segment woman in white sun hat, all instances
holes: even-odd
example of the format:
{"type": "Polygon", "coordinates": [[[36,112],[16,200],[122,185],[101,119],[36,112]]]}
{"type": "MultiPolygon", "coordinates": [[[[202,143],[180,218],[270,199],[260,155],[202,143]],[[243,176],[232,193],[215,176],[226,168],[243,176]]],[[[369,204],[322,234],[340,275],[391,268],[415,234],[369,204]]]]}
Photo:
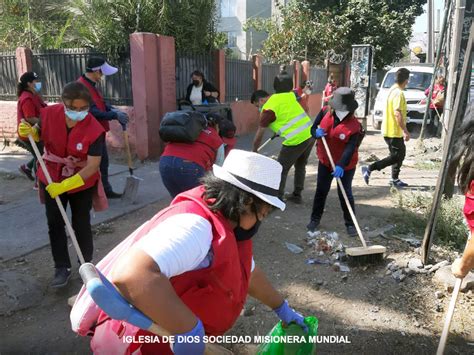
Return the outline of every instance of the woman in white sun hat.
{"type": "MultiPolygon", "coordinates": [[[[248,294],[272,308],[280,319],[286,323],[295,322],[305,328],[303,316],[290,308],[287,301],[273,287],[261,269],[254,263],[252,253],[252,237],[256,234],[261,223],[275,207],[284,210],[285,204],[277,197],[282,167],[278,162],[259,154],[240,150],[231,150],[222,167],[214,165],[213,173],[203,177],[203,185],[178,195],[167,209],[160,212],[141,228],[137,242],[122,256],[118,258],[109,277],[123,296],[152,319],[156,323],[174,335],[186,335],[175,339],[195,339],[192,343],[176,342],[173,347],[174,354],[203,354],[205,345],[203,339],[204,335],[220,335],[231,329],[242,310],[248,294]]],[[[91,344],[94,353],[131,353],[139,349],[141,353],[173,354],[168,343],[139,343],[128,344],[122,340],[131,335],[136,341],[140,335],[151,335],[146,331],[124,322],[112,320],[103,311],[97,320],[91,344]]]]}

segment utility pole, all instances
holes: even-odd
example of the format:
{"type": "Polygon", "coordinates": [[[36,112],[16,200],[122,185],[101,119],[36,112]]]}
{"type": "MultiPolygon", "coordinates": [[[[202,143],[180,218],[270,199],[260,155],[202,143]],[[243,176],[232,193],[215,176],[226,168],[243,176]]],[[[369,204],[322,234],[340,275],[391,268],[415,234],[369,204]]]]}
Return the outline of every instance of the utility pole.
{"type": "Polygon", "coordinates": [[[428,9],[427,13],[428,19],[427,23],[428,25],[427,31],[428,37],[427,60],[427,63],[433,63],[434,61],[433,55],[434,49],[433,27],[433,0],[428,0],[428,9]]]}
{"type": "MultiPolygon", "coordinates": [[[[464,0],[456,0],[456,4],[454,10],[454,17],[452,29],[452,35],[449,41],[450,45],[450,49],[448,65],[447,88],[443,117],[443,127],[448,127],[452,111],[457,77],[457,68],[459,60],[461,37],[466,1],[464,0]]],[[[444,137],[446,132],[444,128],[441,135],[444,137]]]]}

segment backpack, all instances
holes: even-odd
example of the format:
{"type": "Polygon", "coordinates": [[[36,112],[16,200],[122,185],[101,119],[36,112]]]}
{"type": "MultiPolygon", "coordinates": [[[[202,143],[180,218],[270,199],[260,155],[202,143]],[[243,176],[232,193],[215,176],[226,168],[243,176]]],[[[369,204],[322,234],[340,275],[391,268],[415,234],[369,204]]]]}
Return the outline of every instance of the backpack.
{"type": "MultiPolygon", "coordinates": [[[[366,133],[366,131],[363,127],[361,123],[359,121],[359,131],[357,140],[356,145],[357,148],[359,148],[362,142],[365,137],[366,133]]],[[[330,110],[331,109],[327,106],[326,106],[322,109],[323,113],[323,118],[330,110]]]]}
{"type": "Polygon", "coordinates": [[[161,139],[166,142],[193,143],[207,126],[207,121],[205,116],[203,113],[195,111],[176,111],[166,113],[161,122],[159,132],[161,139]]]}

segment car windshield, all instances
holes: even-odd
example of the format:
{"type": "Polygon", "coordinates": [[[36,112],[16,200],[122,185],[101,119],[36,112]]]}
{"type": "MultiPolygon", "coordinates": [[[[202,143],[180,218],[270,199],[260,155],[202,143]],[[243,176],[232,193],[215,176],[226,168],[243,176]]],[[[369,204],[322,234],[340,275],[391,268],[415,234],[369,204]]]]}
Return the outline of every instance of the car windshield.
{"type": "MultiPolygon", "coordinates": [[[[408,84],[406,88],[407,89],[424,90],[430,86],[433,74],[429,73],[421,72],[411,72],[410,75],[408,84]]],[[[383,84],[383,88],[390,88],[395,82],[395,72],[391,72],[393,73],[388,73],[385,79],[383,84]]]]}

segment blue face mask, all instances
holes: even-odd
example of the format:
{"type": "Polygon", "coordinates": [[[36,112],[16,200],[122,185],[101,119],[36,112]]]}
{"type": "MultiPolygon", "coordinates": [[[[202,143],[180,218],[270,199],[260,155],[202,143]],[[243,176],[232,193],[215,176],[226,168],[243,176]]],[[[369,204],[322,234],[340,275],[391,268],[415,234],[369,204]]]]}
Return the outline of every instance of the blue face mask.
{"type": "Polygon", "coordinates": [[[35,88],[36,92],[40,92],[42,87],[42,83],[40,82],[36,82],[35,84],[35,88]]]}
{"type": "Polygon", "coordinates": [[[84,120],[88,113],[88,111],[78,111],[68,110],[66,107],[65,109],[65,113],[67,117],[73,121],[80,121],[84,120]]]}

